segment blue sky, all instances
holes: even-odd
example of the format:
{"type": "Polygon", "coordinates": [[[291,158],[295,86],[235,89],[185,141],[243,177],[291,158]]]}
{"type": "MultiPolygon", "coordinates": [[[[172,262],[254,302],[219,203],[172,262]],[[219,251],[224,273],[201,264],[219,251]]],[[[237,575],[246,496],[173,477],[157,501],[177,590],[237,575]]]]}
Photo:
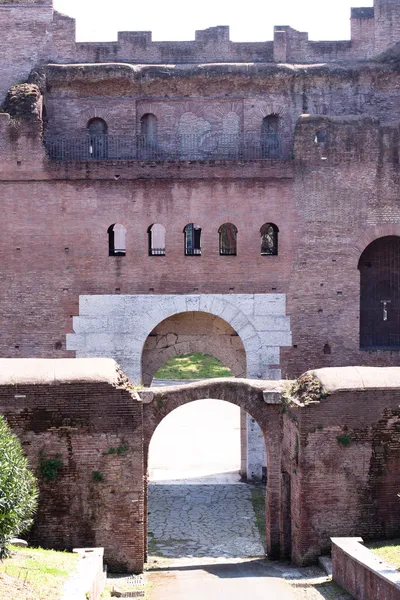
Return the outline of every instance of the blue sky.
{"type": "Polygon", "coordinates": [[[153,40],[193,40],[195,30],[218,25],[229,25],[232,41],[263,41],[272,39],[273,25],[289,25],[301,31],[308,31],[312,40],[350,39],[350,7],[373,6],[373,0],[281,0],[277,2],[254,0],[246,0],[243,4],[225,0],[202,0],[198,2],[190,2],[183,0],[151,0],[142,4],[131,0],[113,0],[109,3],[102,0],[54,0],[54,7],[61,12],[75,18],[77,22],[77,41],[111,41],[117,39],[117,31],[153,31],[153,40]]]}

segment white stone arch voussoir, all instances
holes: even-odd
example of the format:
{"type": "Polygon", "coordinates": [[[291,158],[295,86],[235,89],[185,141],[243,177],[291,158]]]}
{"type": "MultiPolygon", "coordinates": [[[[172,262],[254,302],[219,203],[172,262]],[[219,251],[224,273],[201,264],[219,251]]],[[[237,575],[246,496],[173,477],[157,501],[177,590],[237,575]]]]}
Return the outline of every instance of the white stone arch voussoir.
{"type": "Polygon", "coordinates": [[[178,314],[186,312],[204,312],[220,318],[226,321],[236,332],[239,336],[245,348],[248,374],[250,368],[254,376],[262,376],[260,363],[262,344],[257,331],[254,325],[249,318],[240,308],[236,303],[232,303],[223,295],[209,294],[211,295],[200,295],[164,296],[162,304],[154,307],[152,311],[148,313],[146,320],[147,326],[147,333],[141,338],[142,346],[142,352],[148,336],[155,327],[165,320],[178,314]],[[257,374],[253,373],[257,370],[257,374]]]}
{"type": "Polygon", "coordinates": [[[248,378],[275,378],[280,376],[279,370],[271,369],[271,365],[276,366],[279,362],[279,347],[291,345],[290,320],[285,313],[285,294],[225,294],[142,295],[103,295],[81,296],[79,300],[79,316],[73,319],[74,334],[67,334],[67,350],[75,350],[77,357],[89,357],[106,356],[114,358],[133,381],[138,383],[141,379],[141,367],[143,347],[149,334],[162,321],[177,314],[191,311],[205,312],[221,318],[230,324],[240,337],[246,351],[247,373],[248,378]]]}

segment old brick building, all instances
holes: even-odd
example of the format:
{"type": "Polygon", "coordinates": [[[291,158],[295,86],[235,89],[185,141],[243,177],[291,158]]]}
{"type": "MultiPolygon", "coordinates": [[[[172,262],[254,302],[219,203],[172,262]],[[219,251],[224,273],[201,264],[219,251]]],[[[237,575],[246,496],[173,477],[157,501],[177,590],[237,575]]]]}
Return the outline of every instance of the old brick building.
{"type": "MultiPolygon", "coordinates": [[[[196,350],[209,351],[230,366],[235,375],[262,378],[295,377],[310,368],[350,365],[398,365],[400,345],[399,70],[400,0],[375,0],[374,8],[353,8],[351,41],[316,42],[287,26],[275,28],[273,42],[231,43],[227,26],[197,32],[194,42],[152,42],[150,32],[120,32],[115,43],[75,43],[75,20],[54,11],[51,0],[0,0],[1,40],[0,91],[5,112],[0,113],[0,197],[3,227],[0,243],[1,316],[0,357],[73,357],[112,356],[134,380],[149,383],[158,367],[171,356],[196,350]]],[[[248,474],[260,472],[261,436],[249,434],[248,474]]]]}

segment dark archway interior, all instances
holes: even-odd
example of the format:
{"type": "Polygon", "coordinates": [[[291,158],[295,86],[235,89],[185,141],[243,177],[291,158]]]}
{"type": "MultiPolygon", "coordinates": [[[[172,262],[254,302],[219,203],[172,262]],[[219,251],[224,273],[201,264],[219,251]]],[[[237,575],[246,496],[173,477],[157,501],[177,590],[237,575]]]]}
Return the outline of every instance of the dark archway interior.
{"type": "Polygon", "coordinates": [[[394,236],[386,236],[371,243],[365,250],[361,256],[358,267],[360,272],[360,349],[391,349],[398,350],[400,346],[400,237],[394,236]]]}

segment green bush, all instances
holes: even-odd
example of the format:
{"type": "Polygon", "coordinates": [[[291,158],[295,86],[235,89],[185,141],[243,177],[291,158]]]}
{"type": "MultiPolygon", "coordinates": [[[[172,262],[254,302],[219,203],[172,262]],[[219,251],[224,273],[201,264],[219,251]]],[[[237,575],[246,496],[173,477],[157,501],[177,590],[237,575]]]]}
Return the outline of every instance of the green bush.
{"type": "Polygon", "coordinates": [[[3,416],[0,414],[0,560],[8,554],[7,545],[10,539],[26,530],[32,523],[32,517],[37,507],[38,493],[36,483],[36,479],[28,468],[28,463],[17,437],[12,433],[3,416]]]}

